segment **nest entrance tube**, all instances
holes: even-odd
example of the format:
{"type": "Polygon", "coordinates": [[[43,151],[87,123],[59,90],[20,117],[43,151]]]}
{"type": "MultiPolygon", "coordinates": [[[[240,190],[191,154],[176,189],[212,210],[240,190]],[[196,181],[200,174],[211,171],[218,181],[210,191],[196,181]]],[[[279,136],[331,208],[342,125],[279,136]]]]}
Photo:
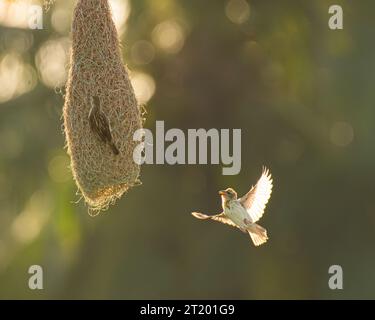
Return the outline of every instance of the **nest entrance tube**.
{"type": "Polygon", "coordinates": [[[64,128],[68,152],[71,159],[71,167],[74,178],[86,202],[90,208],[89,212],[95,213],[105,209],[131,187],[139,183],[140,167],[133,160],[133,151],[136,144],[133,140],[133,135],[136,130],[142,128],[142,120],[141,113],[132,88],[127,70],[122,61],[117,31],[113,22],[108,0],[78,0],[74,10],[72,26],[72,44],[69,75],[66,88],[65,104],[63,110],[64,128]],[[100,116],[93,119],[100,119],[96,122],[89,118],[90,110],[93,114],[93,97],[100,106],[100,116]],[[106,140],[93,129],[93,122],[101,129],[107,124],[106,136],[111,136],[106,140]],[[109,138],[118,150],[118,154],[113,153],[109,138]]]}

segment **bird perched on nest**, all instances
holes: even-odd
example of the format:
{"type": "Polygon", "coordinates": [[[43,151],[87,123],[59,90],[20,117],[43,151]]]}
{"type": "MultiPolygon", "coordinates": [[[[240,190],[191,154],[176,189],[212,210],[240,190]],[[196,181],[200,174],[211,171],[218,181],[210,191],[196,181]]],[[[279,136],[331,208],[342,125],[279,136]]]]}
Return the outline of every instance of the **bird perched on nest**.
{"type": "Polygon", "coordinates": [[[91,107],[88,118],[89,120],[91,130],[99,137],[102,142],[108,143],[112,150],[115,155],[119,155],[119,151],[113,142],[112,134],[110,125],[108,119],[101,109],[99,97],[93,95],[90,99],[91,107]]]}
{"type": "Polygon", "coordinates": [[[213,220],[239,228],[242,231],[249,234],[255,246],[258,246],[264,243],[268,240],[267,231],[262,227],[256,223],[263,215],[267,203],[271,195],[273,185],[273,181],[268,169],[264,167],[261,176],[256,185],[251,188],[249,192],[237,200],[237,192],[231,188],[221,191],[219,191],[222,201],[223,212],[219,214],[210,216],[197,212],[193,212],[192,215],[198,219],[207,220],[213,220]]]}

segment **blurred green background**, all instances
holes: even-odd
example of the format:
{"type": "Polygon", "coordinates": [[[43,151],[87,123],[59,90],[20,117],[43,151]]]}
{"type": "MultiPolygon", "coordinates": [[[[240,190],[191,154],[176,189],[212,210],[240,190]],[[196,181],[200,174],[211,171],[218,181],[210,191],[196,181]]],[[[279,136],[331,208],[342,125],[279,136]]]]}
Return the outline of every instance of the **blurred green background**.
{"type": "Polygon", "coordinates": [[[25,19],[28,4],[38,1],[16,0],[0,0],[0,298],[161,299],[173,298],[238,299],[308,299],[375,298],[375,170],[374,124],[375,114],[375,18],[375,2],[371,0],[351,1],[188,0],[110,0],[115,20],[121,38],[123,56],[131,71],[132,82],[140,102],[147,105],[148,114],[145,127],[155,130],[155,120],[164,120],[167,128],[242,128],[242,170],[238,176],[222,176],[220,165],[146,165],[142,169],[143,186],[132,190],[102,215],[92,218],[76,193],[77,189],[69,172],[61,125],[64,88],[69,62],[70,29],[74,0],[57,0],[45,14],[43,30],[30,30],[25,19]],[[270,238],[266,245],[255,248],[244,234],[224,225],[200,222],[189,214],[195,210],[210,213],[219,212],[221,203],[216,191],[231,185],[242,195],[258,178],[263,164],[269,167],[274,177],[274,191],[261,224],[267,228],[270,238]],[[342,265],[344,272],[344,290],[334,292],[328,288],[328,267],[334,264],[342,265]],[[328,7],[333,4],[342,5],[344,10],[344,30],[331,31],[328,27],[328,7]],[[28,268],[35,263],[44,268],[44,291],[28,289],[28,268]]]}

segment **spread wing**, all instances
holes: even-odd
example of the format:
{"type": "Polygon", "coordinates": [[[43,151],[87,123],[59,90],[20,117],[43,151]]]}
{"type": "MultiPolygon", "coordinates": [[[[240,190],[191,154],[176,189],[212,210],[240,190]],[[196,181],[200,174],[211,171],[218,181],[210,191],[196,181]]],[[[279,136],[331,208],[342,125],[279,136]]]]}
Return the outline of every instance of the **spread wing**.
{"type": "Polygon", "coordinates": [[[209,219],[217,221],[234,227],[237,227],[230,219],[226,217],[224,213],[222,213],[215,215],[211,215],[211,216],[203,214],[203,213],[196,212],[192,212],[192,215],[197,218],[203,220],[209,220],[209,219]]]}
{"type": "Polygon", "coordinates": [[[263,167],[262,175],[255,186],[251,188],[251,190],[240,199],[239,199],[241,203],[247,211],[251,218],[253,223],[259,220],[263,216],[264,210],[269,199],[271,195],[273,185],[273,181],[271,175],[266,167],[263,167]]]}

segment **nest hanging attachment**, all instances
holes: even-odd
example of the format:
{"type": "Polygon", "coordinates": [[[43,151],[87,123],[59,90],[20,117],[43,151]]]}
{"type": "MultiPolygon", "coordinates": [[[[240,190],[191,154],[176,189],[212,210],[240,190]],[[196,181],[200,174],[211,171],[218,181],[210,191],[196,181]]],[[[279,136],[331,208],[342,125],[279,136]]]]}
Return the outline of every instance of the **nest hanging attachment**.
{"type": "Polygon", "coordinates": [[[133,160],[133,151],[136,144],[133,140],[133,135],[136,130],[142,128],[142,117],[129,78],[128,72],[123,63],[121,56],[117,31],[113,22],[108,0],[78,0],[74,10],[72,26],[72,45],[69,75],[66,90],[65,102],[63,110],[64,126],[68,152],[70,156],[73,176],[92,213],[105,209],[131,187],[139,184],[140,167],[133,160]]]}

